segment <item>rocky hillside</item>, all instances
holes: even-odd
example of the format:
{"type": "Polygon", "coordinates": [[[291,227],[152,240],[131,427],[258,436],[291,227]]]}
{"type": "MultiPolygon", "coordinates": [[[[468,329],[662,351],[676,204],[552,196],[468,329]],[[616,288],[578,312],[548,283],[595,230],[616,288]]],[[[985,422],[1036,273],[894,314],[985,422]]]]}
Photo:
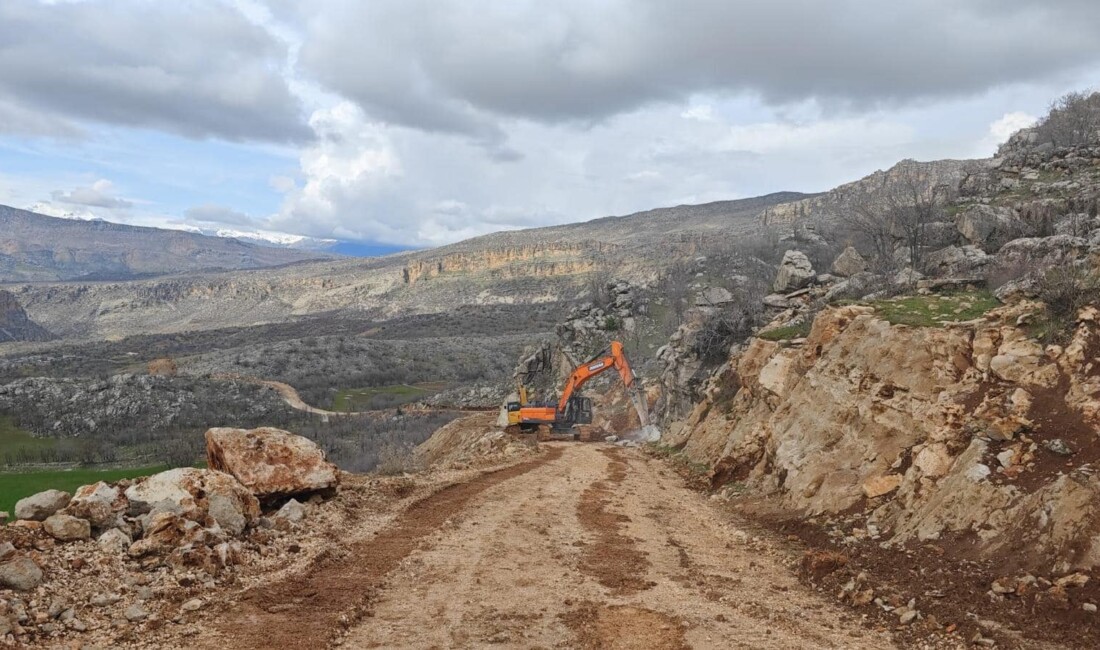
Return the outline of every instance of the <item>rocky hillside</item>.
{"type": "Polygon", "coordinates": [[[16,298],[9,292],[0,290],[0,343],[7,342],[34,341],[46,341],[53,338],[52,334],[28,318],[25,311],[16,298]]]}
{"type": "Polygon", "coordinates": [[[449,311],[460,305],[556,302],[578,296],[594,272],[652,279],[664,266],[697,256],[701,250],[735,232],[751,232],[764,207],[805,196],[791,192],[752,199],[671,208],[556,227],[499,233],[427,251],[399,254],[383,258],[302,263],[276,269],[198,274],[126,282],[74,282],[10,286],[34,318],[64,337],[104,338],[137,333],[159,333],[269,323],[312,314],[337,313],[376,317],[449,311]]]}
{"type": "Polygon", "coordinates": [[[279,265],[329,256],[316,252],[260,246],[230,239],[162,229],[131,226],[100,221],[90,221],[56,218],[0,205],[0,282],[36,282],[81,279],[118,279],[217,269],[245,269],[279,265]]]}

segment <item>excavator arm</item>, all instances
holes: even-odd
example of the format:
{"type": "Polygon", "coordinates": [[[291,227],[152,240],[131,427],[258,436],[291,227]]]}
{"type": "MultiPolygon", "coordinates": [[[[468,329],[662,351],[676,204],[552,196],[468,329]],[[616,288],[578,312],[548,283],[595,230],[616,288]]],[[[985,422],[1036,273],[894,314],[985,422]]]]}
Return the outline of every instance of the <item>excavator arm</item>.
{"type": "Polygon", "coordinates": [[[612,341],[610,348],[610,354],[606,356],[598,356],[575,369],[564,386],[558,405],[558,411],[562,413],[567,409],[570,398],[582,388],[585,383],[599,375],[613,368],[618,371],[624,384],[629,390],[635,382],[635,376],[624,353],[622,344],[618,341],[612,341]]]}

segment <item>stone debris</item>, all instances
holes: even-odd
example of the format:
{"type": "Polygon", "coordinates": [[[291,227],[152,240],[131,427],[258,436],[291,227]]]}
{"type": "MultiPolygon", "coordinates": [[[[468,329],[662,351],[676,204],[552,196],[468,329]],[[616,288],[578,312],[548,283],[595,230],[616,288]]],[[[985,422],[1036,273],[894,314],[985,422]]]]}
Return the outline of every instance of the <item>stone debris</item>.
{"type": "Polygon", "coordinates": [[[302,522],[306,517],[308,513],[306,506],[294,499],[291,499],[277,511],[273,517],[276,519],[281,519],[296,524],[302,522]]]}

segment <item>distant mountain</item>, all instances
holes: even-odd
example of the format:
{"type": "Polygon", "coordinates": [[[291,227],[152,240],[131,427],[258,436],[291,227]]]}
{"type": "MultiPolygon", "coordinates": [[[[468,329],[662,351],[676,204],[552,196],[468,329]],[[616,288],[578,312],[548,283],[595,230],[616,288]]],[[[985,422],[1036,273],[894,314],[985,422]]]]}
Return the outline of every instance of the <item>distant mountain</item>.
{"type": "Polygon", "coordinates": [[[125,282],[67,282],[11,287],[33,318],[65,338],[108,338],[140,333],[162,333],[273,323],[319,314],[341,314],[382,319],[404,314],[449,312],[464,305],[547,303],[579,296],[593,271],[606,271],[618,278],[651,280],[664,267],[703,254],[709,245],[758,232],[763,211],[786,202],[803,200],[814,195],[788,192],[747,199],[671,207],[572,224],[492,234],[434,249],[398,252],[384,257],[325,260],[257,270],[199,273],[125,282]]]}
{"type": "Polygon", "coordinates": [[[7,291],[0,290],[0,343],[32,341],[47,341],[55,338],[49,331],[29,319],[26,313],[14,295],[7,291]]]}
{"type": "Polygon", "coordinates": [[[78,220],[52,217],[0,205],[0,282],[49,281],[85,279],[106,280],[124,280],[187,272],[253,269],[335,257],[324,251],[260,245],[233,238],[210,236],[182,231],[125,225],[96,220],[78,220]]]}

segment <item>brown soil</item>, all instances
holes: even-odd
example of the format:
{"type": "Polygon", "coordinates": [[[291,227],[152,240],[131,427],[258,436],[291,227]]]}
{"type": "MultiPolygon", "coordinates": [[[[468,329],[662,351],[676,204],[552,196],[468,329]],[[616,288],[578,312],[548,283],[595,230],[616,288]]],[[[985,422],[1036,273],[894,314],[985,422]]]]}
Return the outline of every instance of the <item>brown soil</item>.
{"type": "Polygon", "coordinates": [[[915,598],[922,619],[909,626],[897,626],[897,618],[873,603],[853,603],[857,610],[881,624],[893,627],[902,644],[941,642],[940,648],[973,638],[976,633],[997,640],[997,647],[1023,649],[1053,647],[1100,648],[1100,620],[1081,609],[1084,602],[1100,603],[1100,582],[1094,577],[1085,587],[1065,589],[1065,600],[1054,599],[1040,591],[991,599],[989,592],[994,579],[1016,574],[1003,564],[977,560],[975,535],[956,535],[929,543],[887,550],[870,541],[839,547],[822,526],[809,520],[760,517],[760,521],[789,538],[796,548],[806,549],[802,565],[802,580],[837,595],[845,584],[862,575],[866,587],[874,590],[874,596],[897,607],[915,598]]]}
{"type": "MultiPolygon", "coordinates": [[[[340,640],[346,648],[709,648],[893,648],[887,634],[866,628],[831,599],[800,585],[784,554],[775,551],[771,543],[747,537],[729,515],[690,489],[659,461],[645,458],[639,451],[596,444],[551,444],[561,455],[478,493],[432,532],[389,573],[371,601],[365,617],[340,640]]],[[[292,618],[304,622],[312,614],[303,607],[292,618]]]]}
{"type": "Polygon", "coordinates": [[[340,631],[354,624],[385,576],[455,512],[461,510],[474,497],[493,486],[529,471],[560,456],[562,450],[556,449],[537,459],[483,475],[471,481],[450,486],[414,504],[375,537],[355,543],[344,552],[322,558],[304,574],[244,593],[237,606],[216,625],[223,636],[219,643],[223,647],[246,648],[318,648],[326,646],[340,631]]]}
{"type": "Polygon", "coordinates": [[[604,650],[629,650],[643,647],[652,650],[685,650],[689,648],[683,637],[683,623],[667,615],[649,610],[628,606],[616,606],[608,607],[586,602],[578,609],[561,617],[574,632],[580,648],[604,650]]]}
{"type": "Polygon", "coordinates": [[[615,595],[624,595],[650,588],[654,585],[645,577],[649,563],[644,553],[635,547],[633,540],[621,533],[625,524],[631,523],[628,516],[611,511],[609,504],[614,491],[623,483],[627,472],[627,463],[620,458],[618,449],[600,449],[609,459],[607,480],[594,483],[582,493],[577,512],[578,519],[584,528],[596,538],[585,545],[581,569],[596,578],[600,584],[612,590],[615,595]]]}

